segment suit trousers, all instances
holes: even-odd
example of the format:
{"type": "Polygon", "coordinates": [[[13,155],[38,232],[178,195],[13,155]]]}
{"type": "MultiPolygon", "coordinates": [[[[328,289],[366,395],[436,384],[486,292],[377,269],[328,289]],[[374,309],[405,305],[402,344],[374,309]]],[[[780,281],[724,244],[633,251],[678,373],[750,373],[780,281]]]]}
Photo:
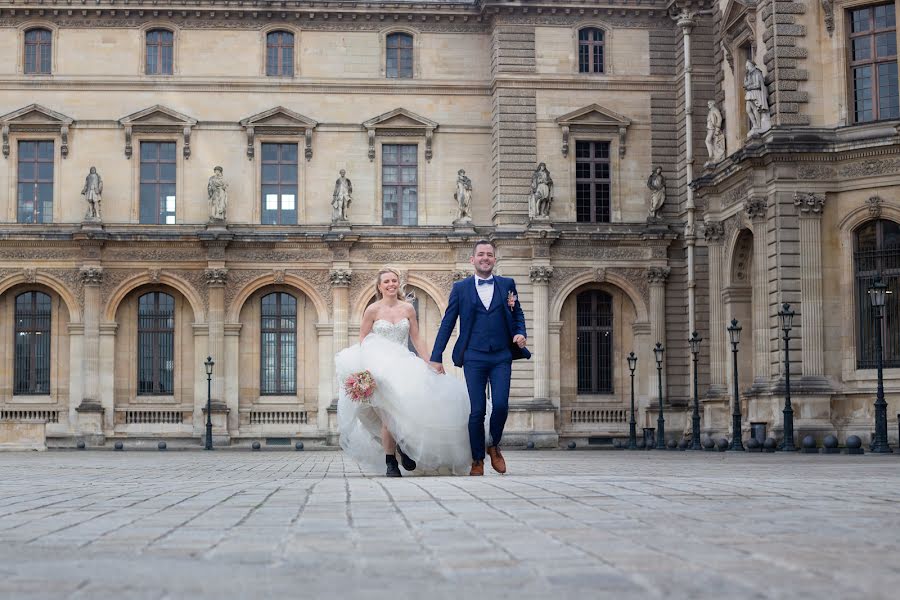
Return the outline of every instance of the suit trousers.
{"type": "Polygon", "coordinates": [[[484,425],[486,413],[486,384],[490,381],[491,387],[492,410],[489,428],[491,446],[499,445],[507,418],[511,376],[512,354],[507,350],[489,353],[468,349],[465,353],[463,368],[471,406],[468,427],[473,461],[485,459],[485,432],[484,425]]]}

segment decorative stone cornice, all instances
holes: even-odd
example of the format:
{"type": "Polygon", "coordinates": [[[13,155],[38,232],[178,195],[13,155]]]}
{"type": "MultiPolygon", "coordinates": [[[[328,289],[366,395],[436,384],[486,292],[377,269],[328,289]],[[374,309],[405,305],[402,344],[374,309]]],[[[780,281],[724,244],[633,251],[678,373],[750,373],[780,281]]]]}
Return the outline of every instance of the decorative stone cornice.
{"type": "Polygon", "coordinates": [[[800,192],[796,192],[793,199],[794,205],[798,208],[800,216],[812,216],[816,217],[821,215],[824,209],[825,201],[824,195],[819,195],[812,193],[800,192]]]}
{"type": "Polygon", "coordinates": [[[72,118],[37,104],[32,104],[0,116],[0,135],[2,135],[2,151],[4,158],[8,158],[10,151],[10,142],[9,138],[11,133],[37,133],[58,134],[60,138],[60,154],[63,159],[67,158],[69,151],[69,127],[75,122],[72,118]]]}
{"type": "Polygon", "coordinates": [[[877,196],[873,196],[868,198],[866,202],[871,218],[876,219],[880,218],[882,211],[881,202],[882,204],[882,199],[877,196]]]}
{"type": "Polygon", "coordinates": [[[401,107],[377,116],[362,123],[367,132],[368,140],[368,156],[371,162],[375,159],[375,140],[378,135],[407,137],[405,136],[425,137],[425,159],[430,162],[433,156],[433,138],[434,132],[438,127],[438,123],[401,107]]]}
{"type": "Polygon", "coordinates": [[[349,287],[352,279],[352,271],[339,269],[337,270],[332,270],[329,274],[331,285],[335,287],[349,287]]]}
{"type": "Polygon", "coordinates": [[[183,139],[182,154],[185,159],[189,159],[191,155],[190,141],[193,127],[197,125],[198,121],[173,109],[160,105],[155,105],[119,119],[118,123],[124,128],[125,136],[125,144],[124,151],[126,158],[130,159],[133,153],[133,135],[135,131],[141,134],[154,134],[181,135],[183,139]]]}
{"type": "Polygon", "coordinates": [[[745,201],[744,206],[745,212],[751,220],[765,219],[767,215],[767,203],[765,198],[761,197],[750,197],[745,201]]]}
{"type": "Polygon", "coordinates": [[[538,284],[548,284],[553,274],[553,267],[549,266],[534,266],[530,268],[530,278],[533,283],[538,284]]]}
{"type": "Polygon", "coordinates": [[[650,285],[664,285],[669,277],[671,270],[669,267],[648,267],[645,272],[645,277],[650,285]]]}
{"type": "Polygon", "coordinates": [[[84,285],[101,285],[103,280],[103,270],[101,267],[89,266],[85,266],[80,269],[79,273],[81,280],[84,285]]]}
{"type": "Polygon", "coordinates": [[[245,129],[247,140],[247,156],[249,160],[253,159],[255,152],[255,139],[256,135],[297,136],[302,136],[304,141],[304,156],[308,162],[313,157],[312,140],[312,132],[319,124],[314,120],[281,106],[277,106],[263,112],[255,114],[240,121],[240,125],[245,129]]]}
{"type": "Polygon", "coordinates": [[[704,221],[703,234],[706,244],[717,244],[721,243],[724,235],[724,226],[722,222],[718,221],[704,221]]]}
{"type": "Polygon", "coordinates": [[[204,270],[206,285],[213,286],[225,285],[227,281],[228,268],[208,268],[204,270]]]}

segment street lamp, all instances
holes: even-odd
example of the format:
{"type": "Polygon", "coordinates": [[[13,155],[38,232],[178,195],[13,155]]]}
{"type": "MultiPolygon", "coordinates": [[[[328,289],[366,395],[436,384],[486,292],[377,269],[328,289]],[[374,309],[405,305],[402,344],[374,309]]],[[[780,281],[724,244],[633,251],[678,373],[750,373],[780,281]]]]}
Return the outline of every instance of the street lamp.
{"type": "Polygon", "coordinates": [[[744,451],[742,443],[741,434],[742,427],[741,422],[742,417],[739,394],[738,375],[738,345],[740,342],[741,327],[736,319],[732,319],[730,326],[727,329],[732,347],[733,357],[733,404],[732,423],[733,435],[730,450],[735,451],[744,451]]]}
{"type": "Polygon", "coordinates": [[[884,395],[883,378],[883,343],[881,329],[884,308],[887,298],[887,294],[891,293],[879,275],[868,291],[869,296],[876,320],[876,353],[877,375],[877,388],[875,405],[875,438],[872,452],[879,453],[891,453],[892,451],[888,443],[887,432],[887,417],[886,412],[887,406],[884,395]]]}
{"type": "Polygon", "coordinates": [[[212,435],[211,410],[211,377],[215,363],[209,355],[205,364],[204,362],[208,381],[207,406],[206,436],[205,447],[206,450],[213,450],[212,435]]]}
{"type": "Polygon", "coordinates": [[[664,346],[658,341],[653,350],[657,364],[658,378],[659,408],[659,414],[657,422],[657,430],[656,449],[665,449],[665,440],[663,406],[662,369],[662,364],[664,352],[664,346]]]}
{"type": "Polygon", "coordinates": [[[692,418],[692,441],[691,450],[701,450],[700,437],[700,424],[698,386],[698,366],[701,338],[695,330],[689,340],[693,363],[693,376],[694,408],[692,418]]]}
{"type": "Polygon", "coordinates": [[[631,409],[629,427],[629,440],[628,449],[633,450],[637,449],[636,438],[635,404],[634,387],[634,378],[637,361],[637,357],[632,350],[626,358],[631,378],[631,409]]]}
{"type": "Polygon", "coordinates": [[[790,367],[789,352],[789,335],[792,328],[792,321],[795,315],[795,311],[790,308],[790,304],[784,303],[778,313],[781,327],[783,332],[784,350],[785,392],[785,400],[783,412],[783,420],[784,436],[782,446],[783,451],[796,451],[793,434],[793,412],[791,401],[790,367]]]}

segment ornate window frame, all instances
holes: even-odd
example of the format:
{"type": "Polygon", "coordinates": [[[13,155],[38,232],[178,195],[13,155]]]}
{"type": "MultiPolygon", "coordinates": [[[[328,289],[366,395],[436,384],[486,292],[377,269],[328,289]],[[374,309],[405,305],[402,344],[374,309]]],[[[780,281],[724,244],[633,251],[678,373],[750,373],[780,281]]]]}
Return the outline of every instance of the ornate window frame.
{"type": "Polygon", "coordinates": [[[300,60],[300,40],[301,30],[298,28],[286,23],[268,25],[260,30],[261,59],[259,71],[259,76],[276,80],[281,79],[290,80],[299,77],[301,73],[300,69],[301,65],[300,60]],[[267,75],[267,35],[275,32],[286,32],[292,34],[294,39],[293,66],[293,75],[267,75]]]}
{"type": "Polygon", "coordinates": [[[140,42],[142,51],[140,56],[139,71],[143,77],[157,79],[171,78],[180,75],[179,63],[180,65],[180,38],[181,32],[180,27],[173,22],[167,21],[152,21],[141,26],[139,31],[141,36],[140,42]],[[150,74],[146,72],[147,46],[147,36],[149,32],[156,30],[166,30],[171,32],[173,36],[172,69],[172,74],[150,74]]]}
{"type": "Polygon", "coordinates": [[[57,73],[58,39],[58,27],[53,23],[41,20],[33,20],[20,24],[17,28],[17,55],[16,74],[32,78],[50,77],[57,73]],[[49,73],[25,73],[25,36],[27,32],[36,29],[44,29],[50,31],[51,35],[51,65],[49,73]]]}
{"type": "Polygon", "coordinates": [[[614,74],[611,47],[611,43],[614,35],[613,29],[608,23],[597,20],[586,20],[573,25],[571,33],[572,55],[574,58],[572,65],[573,73],[580,77],[589,77],[594,78],[608,76],[614,74]],[[602,31],[604,39],[603,44],[604,49],[603,56],[603,71],[599,73],[593,72],[580,72],[579,55],[580,57],[580,45],[579,34],[582,29],[598,29],[602,31]]]}
{"type": "Polygon", "coordinates": [[[421,32],[413,28],[401,26],[393,26],[379,31],[380,60],[379,65],[379,75],[381,79],[387,79],[386,67],[387,53],[387,37],[392,34],[401,33],[412,36],[412,53],[413,69],[411,78],[389,78],[393,81],[414,80],[421,78],[421,32]]]}

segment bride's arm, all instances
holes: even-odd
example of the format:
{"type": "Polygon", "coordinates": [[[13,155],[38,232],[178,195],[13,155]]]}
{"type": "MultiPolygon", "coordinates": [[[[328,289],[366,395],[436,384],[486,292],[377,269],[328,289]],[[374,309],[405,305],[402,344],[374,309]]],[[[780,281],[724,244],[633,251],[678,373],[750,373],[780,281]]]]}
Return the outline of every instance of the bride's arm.
{"type": "Polygon", "coordinates": [[[422,341],[414,308],[412,304],[408,304],[407,318],[409,319],[410,327],[410,338],[417,353],[420,358],[429,363],[429,356],[427,350],[422,341]]]}
{"type": "Polygon", "coordinates": [[[363,318],[360,327],[359,340],[360,344],[371,331],[375,320],[375,315],[377,311],[373,305],[370,305],[364,312],[363,318]]]}

